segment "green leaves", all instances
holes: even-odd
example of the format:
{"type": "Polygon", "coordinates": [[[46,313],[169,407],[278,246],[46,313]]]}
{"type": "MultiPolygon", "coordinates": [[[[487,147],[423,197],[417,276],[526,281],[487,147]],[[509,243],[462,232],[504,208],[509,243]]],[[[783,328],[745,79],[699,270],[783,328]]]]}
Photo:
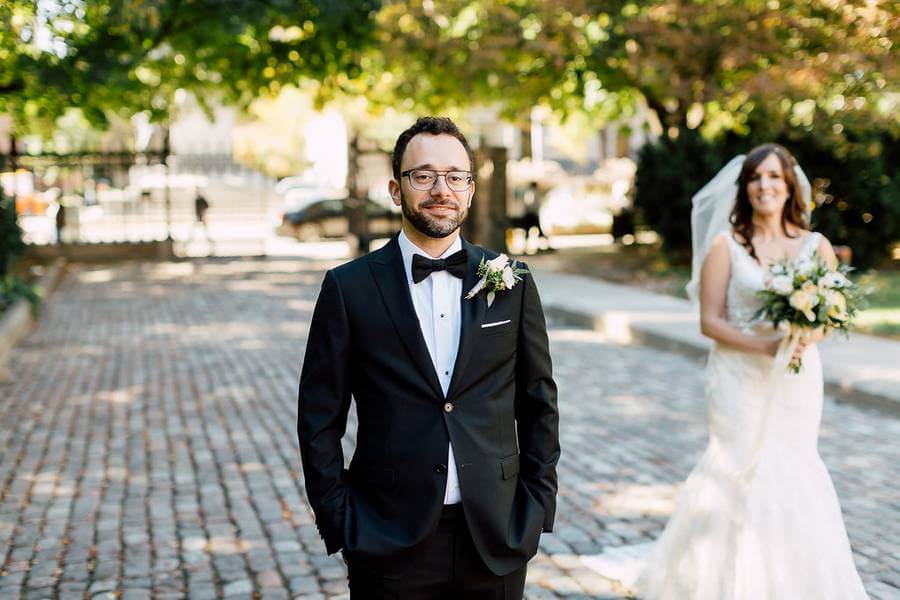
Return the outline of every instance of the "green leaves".
{"type": "Polygon", "coordinates": [[[37,308],[40,303],[42,298],[40,288],[29,283],[17,276],[11,275],[0,277],[0,314],[6,310],[20,298],[24,298],[31,305],[33,310],[37,308]]]}
{"type": "Polygon", "coordinates": [[[10,270],[14,257],[21,253],[25,246],[22,237],[23,233],[17,221],[16,205],[13,198],[4,196],[2,189],[0,189],[0,278],[4,277],[10,270]]]}
{"type": "Polygon", "coordinates": [[[471,106],[492,106],[505,118],[526,122],[534,105],[550,109],[557,120],[579,113],[595,126],[646,105],[656,116],[665,136],[685,128],[701,131],[709,138],[735,132],[745,136],[756,126],[774,137],[793,127],[812,131],[822,110],[841,123],[847,114],[891,114],[890,96],[900,78],[891,52],[900,42],[900,4],[886,0],[849,0],[837,6],[829,0],[738,1],[674,0],[588,2],[584,0],[385,0],[93,0],[46,2],[6,0],[0,5],[0,112],[13,114],[18,134],[49,127],[69,107],[76,106],[101,126],[109,110],[126,115],[147,110],[154,120],[165,120],[175,109],[174,94],[177,89],[245,107],[256,98],[275,95],[286,86],[318,81],[318,104],[341,95],[364,95],[374,111],[387,107],[411,112],[457,114],[471,106]],[[40,36],[30,30],[36,21],[44,24],[40,36]]]}
{"type": "Polygon", "coordinates": [[[245,106],[257,96],[273,94],[283,85],[296,83],[306,77],[318,79],[327,85],[341,72],[357,72],[361,49],[373,40],[371,22],[376,6],[375,0],[358,0],[335,3],[324,0],[197,0],[186,2],[178,0],[90,0],[52,5],[53,11],[36,14],[34,1],[5,0],[0,7],[0,111],[13,115],[17,133],[51,129],[53,121],[71,106],[78,106],[97,125],[104,125],[107,111],[130,114],[147,110],[154,120],[165,120],[174,108],[173,97],[179,87],[203,97],[214,93],[227,102],[245,106]],[[30,29],[37,17],[48,35],[36,37],[30,29]]]}
{"type": "Polygon", "coordinates": [[[22,238],[23,233],[17,222],[16,204],[13,198],[6,198],[0,188],[0,313],[6,310],[19,298],[25,298],[35,307],[40,301],[39,291],[32,285],[24,281],[13,273],[13,268],[17,257],[24,249],[25,245],[22,238]]]}

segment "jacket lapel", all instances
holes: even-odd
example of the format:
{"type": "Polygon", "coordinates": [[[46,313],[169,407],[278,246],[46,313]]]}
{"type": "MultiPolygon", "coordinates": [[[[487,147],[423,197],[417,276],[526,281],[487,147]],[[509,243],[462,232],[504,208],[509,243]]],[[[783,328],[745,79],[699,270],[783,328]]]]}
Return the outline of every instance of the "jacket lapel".
{"type": "Polygon", "coordinates": [[[483,292],[468,301],[465,297],[468,292],[478,282],[477,273],[478,267],[483,255],[480,249],[462,239],[463,248],[468,252],[468,261],[467,272],[462,284],[461,305],[461,323],[460,342],[447,397],[451,397],[458,386],[468,361],[475,349],[479,331],[486,309],[486,297],[483,292]]]}
{"type": "Polygon", "coordinates": [[[444,396],[421,330],[409,290],[399,245],[396,235],[373,259],[370,265],[376,284],[381,294],[384,304],[398,335],[409,352],[414,362],[440,399],[444,396]]]}

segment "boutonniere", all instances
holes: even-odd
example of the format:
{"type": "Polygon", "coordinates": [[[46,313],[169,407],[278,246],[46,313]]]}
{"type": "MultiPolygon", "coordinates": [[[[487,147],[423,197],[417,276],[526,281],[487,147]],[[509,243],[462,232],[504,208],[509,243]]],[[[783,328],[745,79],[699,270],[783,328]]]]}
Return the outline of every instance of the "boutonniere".
{"type": "Polygon", "coordinates": [[[512,289],[521,278],[521,274],[528,273],[527,269],[519,267],[517,261],[509,259],[506,254],[501,254],[488,262],[482,257],[477,273],[479,280],[466,295],[466,299],[472,299],[482,290],[487,290],[487,306],[491,306],[497,292],[512,289]]]}

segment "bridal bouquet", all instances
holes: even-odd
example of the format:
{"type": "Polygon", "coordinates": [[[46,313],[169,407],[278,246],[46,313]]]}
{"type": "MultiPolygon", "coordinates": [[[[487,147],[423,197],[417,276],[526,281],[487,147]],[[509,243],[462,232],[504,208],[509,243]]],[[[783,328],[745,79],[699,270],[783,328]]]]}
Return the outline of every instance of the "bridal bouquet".
{"type": "MultiPolygon", "coordinates": [[[[776,329],[788,325],[789,333],[786,339],[792,355],[798,338],[806,332],[822,327],[827,331],[838,330],[847,333],[853,319],[860,308],[863,295],[859,287],[846,276],[853,269],[842,264],[837,270],[831,269],[817,253],[810,258],[804,258],[794,261],[784,260],[773,264],[767,272],[764,289],[757,293],[764,303],[753,318],[771,321],[776,329]]],[[[798,373],[802,365],[799,360],[788,365],[794,373],[798,373]]]]}

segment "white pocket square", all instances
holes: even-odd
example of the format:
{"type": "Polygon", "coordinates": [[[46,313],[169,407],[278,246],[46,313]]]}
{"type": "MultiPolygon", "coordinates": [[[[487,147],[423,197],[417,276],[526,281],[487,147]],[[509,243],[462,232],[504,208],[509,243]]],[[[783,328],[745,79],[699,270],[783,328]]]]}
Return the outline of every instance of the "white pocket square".
{"type": "Polygon", "coordinates": [[[493,322],[489,323],[485,323],[481,325],[481,328],[488,328],[506,324],[511,322],[511,320],[505,320],[501,321],[493,322]]]}

